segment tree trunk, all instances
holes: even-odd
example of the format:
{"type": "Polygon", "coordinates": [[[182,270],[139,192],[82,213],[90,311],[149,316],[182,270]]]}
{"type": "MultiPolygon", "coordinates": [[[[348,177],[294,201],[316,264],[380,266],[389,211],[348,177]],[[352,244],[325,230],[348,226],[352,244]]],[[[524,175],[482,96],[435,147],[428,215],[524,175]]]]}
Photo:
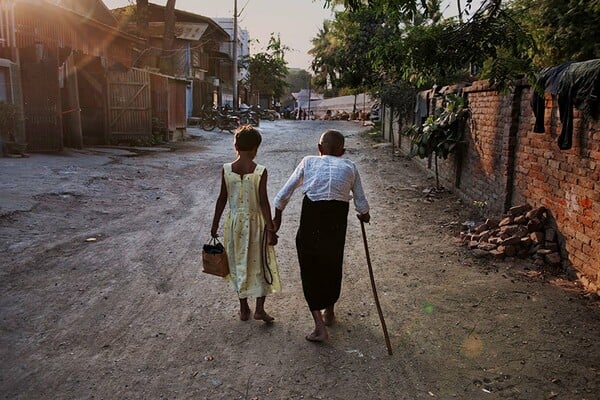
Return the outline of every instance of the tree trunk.
{"type": "Polygon", "coordinates": [[[136,0],[136,4],[135,17],[137,29],[137,35],[144,39],[144,45],[134,62],[134,66],[140,64],[144,65],[150,63],[155,66],[155,62],[153,58],[151,58],[152,54],[148,52],[150,46],[149,39],[149,33],[148,10],[148,0],[136,0]]]}
{"type": "Polygon", "coordinates": [[[163,47],[160,59],[159,66],[161,72],[168,75],[174,75],[173,52],[173,46],[175,34],[175,24],[176,20],[175,15],[175,6],[176,0],[167,0],[165,7],[165,21],[163,39],[163,47]]]}
{"type": "Polygon", "coordinates": [[[136,21],[138,30],[138,34],[142,37],[148,39],[148,6],[149,0],[136,0],[136,21]]]}
{"type": "Polygon", "coordinates": [[[438,157],[436,152],[435,154],[435,159],[434,157],[435,166],[435,170],[436,188],[439,189],[440,189],[439,177],[438,164],[438,157]]]}

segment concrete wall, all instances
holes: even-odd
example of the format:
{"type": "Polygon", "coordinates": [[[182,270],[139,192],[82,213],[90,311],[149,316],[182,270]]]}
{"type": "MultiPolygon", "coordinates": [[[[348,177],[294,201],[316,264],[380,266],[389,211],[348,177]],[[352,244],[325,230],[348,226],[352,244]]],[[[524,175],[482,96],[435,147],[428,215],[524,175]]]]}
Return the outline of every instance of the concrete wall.
{"type": "MultiPolygon", "coordinates": [[[[444,186],[454,191],[467,202],[487,201],[489,215],[499,215],[512,206],[527,203],[534,207],[545,206],[553,217],[560,235],[565,263],[575,268],[581,281],[592,291],[600,291],[600,121],[586,120],[580,111],[575,109],[575,117],[572,150],[561,150],[556,143],[561,127],[556,98],[546,95],[545,134],[533,133],[535,119],[530,105],[532,89],[523,81],[511,92],[503,94],[491,89],[486,81],[479,81],[464,90],[471,112],[466,137],[467,144],[462,151],[438,162],[440,179],[444,186]]],[[[402,128],[389,119],[390,113],[388,109],[383,126],[385,139],[392,141],[406,153],[410,152],[410,142],[407,137],[400,138],[396,135],[402,128]]],[[[433,161],[414,158],[417,162],[433,174],[433,161]]]]}

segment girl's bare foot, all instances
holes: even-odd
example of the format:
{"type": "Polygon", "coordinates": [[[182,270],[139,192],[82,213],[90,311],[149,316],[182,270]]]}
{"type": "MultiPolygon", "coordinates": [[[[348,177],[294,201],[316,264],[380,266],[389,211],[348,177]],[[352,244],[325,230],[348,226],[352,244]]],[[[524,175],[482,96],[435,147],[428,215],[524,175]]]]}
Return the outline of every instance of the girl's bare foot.
{"type": "Polygon", "coordinates": [[[249,320],[250,318],[251,311],[247,303],[246,299],[240,299],[240,311],[239,316],[240,314],[240,320],[245,321],[249,320]]]}
{"type": "Polygon", "coordinates": [[[240,320],[245,321],[249,320],[251,311],[249,309],[247,310],[241,309],[239,314],[240,316],[240,320]]]}
{"type": "Polygon", "coordinates": [[[267,323],[272,323],[274,319],[274,318],[267,314],[264,309],[264,305],[266,298],[265,296],[261,296],[256,299],[256,307],[254,315],[254,319],[257,320],[261,320],[267,323]]]}
{"type": "Polygon", "coordinates": [[[267,323],[272,323],[274,320],[274,318],[269,315],[263,310],[264,311],[256,311],[254,314],[254,319],[257,320],[261,320],[267,323]]]}
{"type": "Polygon", "coordinates": [[[306,340],[313,342],[322,342],[326,341],[329,337],[328,333],[326,329],[324,329],[320,332],[316,330],[312,332],[305,337],[306,340]]]}

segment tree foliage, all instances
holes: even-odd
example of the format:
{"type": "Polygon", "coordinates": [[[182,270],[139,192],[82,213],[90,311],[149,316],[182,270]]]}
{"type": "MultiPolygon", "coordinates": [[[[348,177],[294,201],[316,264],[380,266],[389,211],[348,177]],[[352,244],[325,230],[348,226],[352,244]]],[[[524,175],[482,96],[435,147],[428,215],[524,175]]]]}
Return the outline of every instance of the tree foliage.
{"type": "MultiPolygon", "coordinates": [[[[477,66],[478,78],[487,78],[500,84],[509,82],[516,76],[531,75],[534,70],[571,60],[578,61],[600,57],[600,0],[484,0],[478,9],[474,9],[472,0],[463,0],[460,18],[444,18],[440,11],[441,2],[437,0],[324,0],[325,5],[331,7],[342,5],[346,9],[338,15],[332,26],[359,21],[361,28],[367,27],[369,43],[358,48],[369,50],[353,54],[360,57],[362,61],[352,60],[355,65],[360,65],[362,71],[372,68],[372,76],[378,76],[380,81],[393,81],[403,80],[414,84],[417,88],[455,83],[464,79],[469,79],[473,66],[477,66]],[[469,17],[463,20],[462,15],[469,17]]],[[[352,35],[339,35],[345,30],[337,26],[330,41],[339,50],[349,46],[346,42],[353,39],[352,35]]],[[[336,70],[343,70],[337,63],[346,61],[337,57],[328,68],[336,70]]],[[[375,80],[367,79],[363,83],[369,85],[375,80]]],[[[353,85],[353,79],[343,83],[353,85]]]]}
{"type": "Polygon", "coordinates": [[[345,88],[360,90],[371,85],[377,78],[374,68],[374,61],[370,57],[370,52],[372,48],[371,39],[375,32],[379,18],[369,10],[365,9],[355,13],[343,12],[336,13],[336,18],[332,21],[325,21],[317,36],[312,40],[313,48],[308,52],[314,57],[311,67],[315,74],[314,85],[323,91],[330,90],[333,95],[338,95],[345,88]]]}
{"type": "Polygon", "coordinates": [[[532,55],[534,66],[538,69],[571,61],[583,61],[600,57],[600,0],[587,1],[573,0],[512,0],[510,9],[514,17],[532,36],[536,44],[532,55]]]}
{"type": "Polygon", "coordinates": [[[285,60],[285,52],[288,48],[282,44],[280,38],[272,34],[268,45],[266,51],[256,53],[246,57],[243,61],[244,65],[248,72],[247,76],[243,82],[252,93],[258,92],[262,95],[267,94],[278,100],[284,93],[287,86],[286,78],[288,73],[287,63],[285,60]]]}
{"type": "Polygon", "coordinates": [[[470,113],[465,98],[452,94],[448,94],[443,98],[442,106],[436,109],[433,114],[429,116],[421,127],[411,126],[403,133],[410,137],[413,145],[412,150],[412,154],[425,159],[434,155],[435,167],[436,184],[439,188],[439,178],[437,164],[439,158],[447,159],[449,155],[456,152],[457,146],[464,144],[464,139],[465,125],[470,113]]]}
{"type": "Polygon", "coordinates": [[[457,145],[464,141],[464,125],[469,115],[469,111],[464,98],[453,94],[449,94],[444,97],[443,107],[437,108],[433,114],[428,117],[420,130],[416,131],[411,135],[414,146],[414,154],[422,158],[426,158],[432,155],[446,159],[454,150],[457,145]]]}
{"type": "Polygon", "coordinates": [[[311,64],[311,68],[315,74],[313,80],[313,84],[317,90],[325,93],[331,89],[336,81],[336,71],[337,65],[336,54],[337,46],[336,48],[337,39],[334,35],[333,30],[333,21],[325,20],[322,27],[318,31],[317,36],[312,39],[312,48],[308,53],[313,56],[313,60],[311,64]]]}
{"type": "Polygon", "coordinates": [[[298,70],[290,70],[286,78],[286,81],[288,85],[288,89],[287,91],[291,94],[299,91],[308,87],[310,82],[312,78],[311,74],[307,71],[303,69],[298,70]]]}

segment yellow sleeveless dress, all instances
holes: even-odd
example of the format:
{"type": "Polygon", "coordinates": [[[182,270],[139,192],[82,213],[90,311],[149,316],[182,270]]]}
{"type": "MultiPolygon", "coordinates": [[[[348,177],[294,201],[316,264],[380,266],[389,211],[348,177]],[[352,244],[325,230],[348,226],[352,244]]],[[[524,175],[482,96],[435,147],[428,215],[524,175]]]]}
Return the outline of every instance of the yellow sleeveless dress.
{"type": "MultiPolygon", "coordinates": [[[[277,262],[273,246],[267,246],[267,260],[272,276],[272,284],[268,283],[264,276],[263,267],[263,239],[265,222],[260,209],[259,196],[259,183],[265,167],[257,164],[253,173],[242,175],[233,172],[231,162],[223,165],[224,175],[228,196],[229,209],[226,215],[224,226],[224,245],[228,258],[230,273],[230,281],[238,294],[239,298],[256,297],[264,296],[281,291],[281,287],[277,262]]],[[[270,276],[266,275],[270,282],[270,276]]]]}

